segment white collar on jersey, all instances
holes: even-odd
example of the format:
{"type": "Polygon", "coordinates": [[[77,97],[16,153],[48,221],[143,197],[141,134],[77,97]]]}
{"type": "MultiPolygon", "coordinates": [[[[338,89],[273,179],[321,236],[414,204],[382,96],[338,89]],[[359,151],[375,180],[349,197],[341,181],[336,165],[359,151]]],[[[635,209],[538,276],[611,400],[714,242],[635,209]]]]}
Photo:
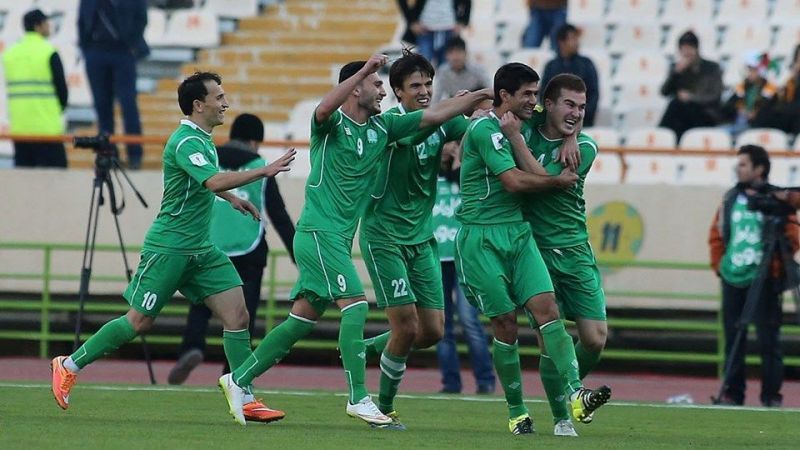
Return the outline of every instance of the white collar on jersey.
{"type": "Polygon", "coordinates": [[[180,122],[181,125],[186,125],[196,130],[198,130],[210,137],[212,133],[209,133],[202,129],[200,126],[188,119],[181,119],[180,122]]]}

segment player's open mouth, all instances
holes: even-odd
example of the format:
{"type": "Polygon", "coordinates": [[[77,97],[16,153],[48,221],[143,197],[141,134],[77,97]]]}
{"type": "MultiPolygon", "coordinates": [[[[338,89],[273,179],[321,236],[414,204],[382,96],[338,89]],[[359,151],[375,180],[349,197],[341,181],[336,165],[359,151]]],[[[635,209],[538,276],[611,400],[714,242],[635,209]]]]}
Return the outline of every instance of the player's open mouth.
{"type": "Polygon", "coordinates": [[[428,97],[424,97],[426,98],[418,98],[417,101],[420,105],[428,105],[430,101],[430,98],[428,97]]]}
{"type": "Polygon", "coordinates": [[[564,123],[570,127],[574,127],[577,123],[577,120],[571,119],[565,119],[564,123]]]}

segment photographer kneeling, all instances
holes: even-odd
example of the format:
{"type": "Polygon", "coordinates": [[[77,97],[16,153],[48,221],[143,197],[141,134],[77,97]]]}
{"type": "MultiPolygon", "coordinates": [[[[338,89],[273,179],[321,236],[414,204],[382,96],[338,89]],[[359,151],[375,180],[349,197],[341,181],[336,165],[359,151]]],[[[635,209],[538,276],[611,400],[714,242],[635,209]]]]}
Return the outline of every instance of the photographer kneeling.
{"type": "MultiPolygon", "coordinates": [[[[725,367],[731,371],[725,374],[725,383],[717,402],[726,405],[743,405],[745,397],[745,376],[746,332],[741,345],[734,345],[743,311],[751,286],[755,285],[765,248],[765,218],[774,217],[777,209],[781,209],[781,221],[786,223],[783,231],[790,244],[793,255],[800,247],[794,209],[784,202],[793,195],[767,182],[770,169],[770,161],[765,148],[747,144],[739,149],[736,170],[738,184],[726,193],[711,226],[709,238],[711,265],[722,282],[722,308],[725,342],[725,367]],[[764,212],[766,203],[773,207],[764,212]]],[[[762,405],[769,407],[780,407],[782,402],[780,391],[783,379],[783,359],[779,335],[782,318],[781,295],[784,289],[785,273],[780,253],[776,253],[773,257],[752,315],[747,322],[755,322],[762,363],[762,387],[760,397],[762,405]]]]}

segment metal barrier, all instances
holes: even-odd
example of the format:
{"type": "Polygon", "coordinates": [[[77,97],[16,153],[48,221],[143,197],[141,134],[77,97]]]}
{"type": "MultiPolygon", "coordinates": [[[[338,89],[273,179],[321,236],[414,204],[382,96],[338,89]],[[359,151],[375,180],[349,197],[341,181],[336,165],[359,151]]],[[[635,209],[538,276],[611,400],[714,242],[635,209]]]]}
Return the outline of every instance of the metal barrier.
{"type": "MultiPolygon", "coordinates": [[[[41,296],[34,299],[12,298],[0,299],[0,312],[7,317],[9,312],[39,312],[39,331],[0,330],[0,340],[38,341],[40,358],[50,357],[49,348],[51,342],[71,342],[74,337],[71,333],[51,332],[51,313],[78,311],[77,302],[53,301],[52,281],[75,281],[75,298],[79,279],[77,264],[74,274],[54,273],[52,265],[54,252],[82,252],[83,246],[75,244],[0,242],[0,250],[9,251],[42,252],[41,272],[26,272],[0,271],[0,279],[41,281],[41,296]]],[[[713,353],[678,351],[660,351],[617,348],[607,348],[603,353],[603,359],[642,361],[715,364],[720,374],[722,370],[724,343],[720,318],[718,313],[717,321],[654,318],[609,318],[608,325],[611,330],[625,329],[716,333],[717,351],[713,353]]],[[[263,286],[266,290],[265,307],[261,308],[266,330],[270,330],[276,322],[284,319],[289,311],[288,304],[279,305],[279,289],[287,290],[294,285],[294,280],[280,279],[277,270],[279,259],[289,257],[285,251],[275,250],[270,253],[268,268],[263,286]]],[[[601,262],[601,268],[705,271],[709,268],[704,264],[647,261],[601,262]]],[[[713,300],[719,301],[719,295],[683,292],[606,290],[608,298],[634,297],[639,298],[713,300]]],[[[90,301],[85,304],[86,313],[124,313],[129,308],[126,303],[118,301],[90,301]]],[[[305,340],[298,341],[297,348],[334,350],[338,345],[334,340],[305,340]]],[[[155,344],[179,344],[181,335],[148,334],[148,342],[155,344]]],[[[162,310],[161,315],[185,315],[189,305],[184,302],[174,302],[162,310]]],[[[127,280],[121,276],[92,276],[92,283],[112,282],[123,283],[127,280]]],[[[800,325],[783,325],[783,335],[800,335],[800,325]]],[[[368,315],[368,320],[386,322],[384,314],[374,308],[368,315]]],[[[114,245],[96,245],[96,252],[119,252],[119,247],[114,245]]],[[[800,366],[800,357],[785,357],[784,362],[786,366],[800,366]]],[[[519,351],[523,355],[538,355],[536,346],[526,346],[519,351]]],[[[338,319],[341,313],[333,307],[326,314],[324,320],[338,319]]],[[[212,337],[208,339],[208,345],[222,345],[222,338],[212,337]]],[[[747,356],[747,364],[758,364],[759,356],[747,356]]],[[[128,246],[127,251],[138,251],[140,247],[128,246]]],[[[459,352],[466,352],[466,346],[458,345],[459,352]]],[[[86,340],[91,334],[83,333],[81,339],[86,340]]]]}

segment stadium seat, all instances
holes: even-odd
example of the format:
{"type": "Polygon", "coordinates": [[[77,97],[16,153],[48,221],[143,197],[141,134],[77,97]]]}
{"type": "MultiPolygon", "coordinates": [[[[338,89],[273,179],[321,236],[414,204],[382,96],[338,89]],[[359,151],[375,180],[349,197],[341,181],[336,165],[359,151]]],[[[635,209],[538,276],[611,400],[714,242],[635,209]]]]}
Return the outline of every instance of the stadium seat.
{"type": "Polygon", "coordinates": [[[613,152],[605,152],[601,149],[597,155],[591,169],[586,179],[586,183],[593,184],[619,184],[621,180],[622,165],[619,156],[613,152]]]}
{"type": "Polygon", "coordinates": [[[498,68],[504,64],[504,62],[496,50],[492,48],[472,48],[468,49],[471,60],[482,67],[483,67],[489,80],[493,79],[493,77],[498,68]]]}
{"type": "Polygon", "coordinates": [[[612,78],[612,58],[607,50],[603,48],[588,48],[584,49],[582,45],[579,51],[579,53],[592,61],[595,66],[598,76],[600,85],[606,84],[610,85],[610,81],[612,78]]]}
{"type": "Polygon", "coordinates": [[[470,54],[474,49],[483,48],[488,48],[495,49],[496,37],[497,32],[495,23],[489,20],[483,21],[479,21],[473,20],[462,32],[462,37],[465,41],[467,45],[467,50],[470,54]]]}
{"type": "Polygon", "coordinates": [[[319,99],[313,99],[311,100],[304,100],[296,104],[291,112],[287,126],[287,133],[295,140],[308,140],[310,137],[310,126],[311,116],[319,103],[319,99]]]}
{"type": "Polygon", "coordinates": [[[645,21],[655,20],[658,14],[660,0],[610,0],[607,15],[609,22],[615,22],[615,18],[630,17],[634,17],[638,20],[645,21]]]}
{"type": "Polygon", "coordinates": [[[667,78],[669,68],[667,60],[660,52],[631,51],[623,54],[618,64],[613,80],[614,85],[620,85],[629,82],[637,82],[657,80],[663,80],[667,78]]]}
{"type": "Polygon", "coordinates": [[[625,134],[625,148],[669,149],[674,149],[677,144],[677,140],[675,132],[671,129],[660,127],[654,127],[650,128],[644,128],[632,129],[625,134]]]}
{"type": "Polygon", "coordinates": [[[787,135],[782,131],[777,129],[763,128],[753,128],[743,132],[736,138],[736,148],[740,147],[744,145],[759,145],[769,151],[785,151],[790,148],[787,135]]]}
{"type": "Polygon", "coordinates": [[[77,10],[64,10],[59,12],[57,16],[54,17],[53,22],[57,24],[53,33],[49,39],[54,45],[69,45],[76,46],[78,42],[77,15],[77,10]]]}
{"type": "Polygon", "coordinates": [[[494,16],[496,9],[496,5],[495,0],[472,0],[471,5],[471,17],[478,18],[491,18],[494,16]]]}
{"type": "Polygon", "coordinates": [[[207,48],[219,46],[220,40],[220,36],[218,20],[214,14],[206,10],[178,10],[172,14],[167,25],[167,29],[165,38],[166,44],[180,47],[201,48],[207,48]]]}
{"type": "Polygon", "coordinates": [[[618,118],[617,126],[622,130],[632,130],[638,128],[657,127],[664,112],[664,106],[639,106],[624,110],[617,110],[618,118]]]}
{"type": "Polygon", "coordinates": [[[0,54],[7,48],[21,38],[23,34],[22,19],[22,12],[15,9],[9,9],[4,16],[4,20],[3,27],[0,31],[0,54]]]}
{"type": "Polygon", "coordinates": [[[675,183],[683,185],[711,185],[730,186],[734,184],[736,180],[734,169],[736,164],[736,158],[730,155],[710,157],[697,155],[693,156],[689,155],[683,156],[683,155],[675,159],[676,168],[675,183]]]}
{"type": "Polygon", "coordinates": [[[573,23],[580,31],[581,50],[596,49],[600,49],[607,50],[606,45],[607,45],[608,35],[607,28],[605,24],[601,22],[594,21],[592,22],[587,22],[573,23]]]}
{"type": "Polygon", "coordinates": [[[582,132],[591,137],[601,149],[606,149],[619,148],[621,139],[619,133],[616,129],[608,127],[589,127],[582,130],[582,132]]]}
{"type": "Polygon", "coordinates": [[[702,0],[669,0],[664,3],[664,8],[660,17],[661,24],[671,27],[680,27],[687,24],[694,23],[703,23],[707,24],[711,23],[713,15],[714,2],[702,0]]]}
{"type": "Polygon", "coordinates": [[[35,0],[35,7],[40,9],[48,15],[54,13],[54,12],[73,11],[77,13],[79,5],[79,0],[35,0]]]}
{"type": "Polygon", "coordinates": [[[719,128],[705,127],[699,127],[688,130],[684,133],[679,142],[679,148],[683,150],[701,150],[724,151],[730,151],[733,147],[731,136],[727,131],[719,128]]]}
{"type": "MultiPolygon", "coordinates": [[[[511,52],[520,48],[524,31],[528,23],[518,22],[507,22],[498,29],[499,39],[497,45],[497,50],[504,52],[511,52]]],[[[544,42],[542,48],[545,45],[544,42]]]]}
{"type": "Polygon", "coordinates": [[[734,23],[738,21],[766,21],[768,12],[768,0],[721,0],[716,18],[717,23],[734,23]]]}
{"type": "Polygon", "coordinates": [[[796,157],[778,157],[774,158],[771,158],[771,168],[769,176],[770,183],[780,186],[796,186],[800,185],[800,158],[796,157]]]}
{"type": "Polygon", "coordinates": [[[258,15],[258,0],[205,0],[204,8],[208,9],[219,17],[232,18],[237,18],[235,19],[250,17],[258,15]]]}
{"type": "Polygon", "coordinates": [[[594,0],[572,0],[567,3],[567,21],[571,23],[599,21],[604,21],[605,17],[605,2],[594,0]]]}
{"type": "Polygon", "coordinates": [[[720,44],[717,50],[719,54],[730,56],[733,61],[738,61],[746,52],[754,50],[759,51],[765,51],[769,50],[771,36],[771,32],[770,28],[759,22],[744,22],[740,21],[735,23],[731,23],[726,29],[720,44]]]}
{"type": "MultiPolygon", "coordinates": [[[[660,93],[660,84],[653,84],[652,80],[638,82],[630,82],[622,84],[617,95],[617,101],[615,107],[615,111],[621,111],[635,107],[654,106],[659,106],[664,105],[665,100],[660,93]]],[[[659,78],[657,83],[662,82],[659,78]]]]}
{"type": "Polygon", "coordinates": [[[145,32],[145,39],[148,45],[155,47],[163,46],[167,44],[166,38],[167,20],[166,14],[163,10],[155,8],[148,8],[148,23],[145,32]]]}
{"type": "Polygon", "coordinates": [[[798,17],[800,17],[800,1],[796,0],[774,0],[772,11],[769,20],[770,24],[775,25],[792,24],[796,26],[798,22],[798,17]]]}
{"type": "Polygon", "coordinates": [[[614,54],[623,54],[629,51],[636,51],[657,50],[661,48],[661,29],[659,24],[654,21],[638,21],[636,22],[623,22],[617,23],[612,32],[609,47],[609,51],[614,54]]]}
{"type": "Polygon", "coordinates": [[[512,23],[518,23],[526,26],[528,24],[530,15],[528,6],[526,0],[505,0],[497,2],[497,8],[494,15],[495,21],[497,23],[503,23],[507,24],[512,23]]]}
{"type": "Polygon", "coordinates": [[[787,23],[779,25],[776,34],[773,46],[769,50],[770,58],[784,57],[782,67],[786,67],[790,62],[796,46],[800,43],[800,24],[795,17],[800,17],[795,15],[793,23],[787,23]]]}
{"type": "Polygon", "coordinates": [[[264,124],[264,132],[265,140],[282,140],[286,139],[287,130],[286,129],[286,122],[277,122],[265,121],[264,124]]]}
{"type": "Polygon", "coordinates": [[[552,52],[549,47],[541,47],[539,48],[526,48],[515,51],[508,57],[508,62],[520,62],[528,65],[538,72],[540,75],[543,74],[546,63],[555,57],[555,53],[552,52]]]}

